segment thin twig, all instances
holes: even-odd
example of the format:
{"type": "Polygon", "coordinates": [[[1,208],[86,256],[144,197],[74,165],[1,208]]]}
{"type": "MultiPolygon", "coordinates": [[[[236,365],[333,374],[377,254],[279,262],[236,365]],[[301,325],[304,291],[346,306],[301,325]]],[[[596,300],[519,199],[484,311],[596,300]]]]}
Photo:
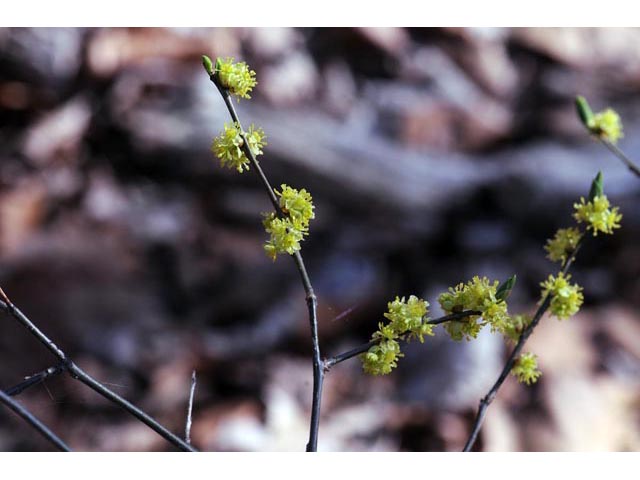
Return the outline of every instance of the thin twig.
{"type": "Polygon", "coordinates": [[[0,402],[7,406],[11,410],[22,418],[28,423],[50,442],[56,446],[59,450],[68,452],[72,451],[63,441],[23,406],[17,401],[0,389],[0,402]]]}
{"type": "MultiPolygon", "coordinates": [[[[485,396],[480,401],[477,413],[471,433],[464,447],[463,452],[469,452],[473,446],[476,440],[482,425],[488,408],[496,396],[500,388],[508,376],[516,362],[527,340],[547,310],[551,302],[551,293],[547,293],[534,315],[530,324],[524,329],[517,342],[496,382],[485,396]]],[[[577,254],[581,246],[583,236],[561,270],[563,274],[567,273],[577,254]]]]}
{"type": "MultiPolygon", "coordinates": [[[[318,334],[317,300],[301,254],[298,250],[292,255],[300,276],[305,293],[312,341],[313,357],[313,387],[309,439],[306,447],[306,451],[317,451],[317,446],[324,371],[320,350],[318,334]]],[[[243,142],[242,149],[262,182],[276,213],[280,217],[284,216],[275,193],[259,163],[250,148],[228,90],[218,82],[216,74],[212,74],[209,79],[215,84],[223,99],[233,121],[238,125],[243,142]]]]}
{"type": "Polygon", "coordinates": [[[4,301],[0,300],[0,310],[4,310],[14,318],[39,340],[46,348],[64,364],[68,373],[75,379],[83,383],[96,392],[118,405],[155,431],[169,442],[178,448],[184,451],[197,451],[176,435],[168,430],[150,416],[96,380],[71,361],[62,350],[58,347],[22,312],[16,307],[0,289],[4,301]]]}
{"type": "Polygon", "coordinates": [[[42,383],[46,379],[58,375],[66,370],[66,366],[63,362],[57,365],[50,367],[38,373],[25,377],[25,380],[3,391],[10,396],[16,396],[32,386],[42,383]]]}
{"type": "Polygon", "coordinates": [[[193,407],[196,385],[196,372],[194,369],[192,372],[190,390],[185,429],[185,439],[186,443],[191,444],[191,437],[192,417],[193,407]]]}
{"type": "MultiPolygon", "coordinates": [[[[373,346],[379,343],[381,339],[375,339],[368,342],[343,353],[331,357],[324,360],[323,364],[326,371],[335,365],[352,358],[367,351],[373,346]]],[[[475,315],[482,315],[480,311],[469,310],[467,311],[454,313],[434,319],[428,319],[425,323],[433,325],[437,325],[451,321],[458,321],[464,318],[475,315]]]]}
{"type": "Polygon", "coordinates": [[[625,155],[623,151],[614,144],[604,138],[597,137],[604,146],[608,149],[627,166],[630,171],[633,172],[636,176],[640,177],[640,168],[635,164],[625,155]]]}

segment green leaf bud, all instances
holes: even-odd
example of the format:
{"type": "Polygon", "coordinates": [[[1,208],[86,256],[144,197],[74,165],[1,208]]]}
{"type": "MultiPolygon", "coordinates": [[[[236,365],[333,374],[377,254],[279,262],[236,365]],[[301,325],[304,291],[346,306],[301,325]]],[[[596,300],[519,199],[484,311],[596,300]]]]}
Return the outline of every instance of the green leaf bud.
{"type": "Polygon", "coordinates": [[[602,173],[600,170],[592,182],[589,194],[589,201],[594,201],[595,197],[603,195],[603,178],[602,173]]]}
{"type": "Polygon", "coordinates": [[[575,100],[576,109],[579,117],[581,121],[586,128],[591,131],[594,129],[596,124],[594,115],[586,99],[582,96],[578,95],[575,100]]]}
{"type": "Polygon", "coordinates": [[[205,70],[210,77],[214,74],[213,64],[211,58],[206,55],[202,55],[202,63],[205,70]]]}
{"type": "Polygon", "coordinates": [[[515,274],[509,278],[499,286],[496,292],[495,296],[497,301],[503,301],[507,299],[511,292],[516,282],[516,276],[515,274]]]}

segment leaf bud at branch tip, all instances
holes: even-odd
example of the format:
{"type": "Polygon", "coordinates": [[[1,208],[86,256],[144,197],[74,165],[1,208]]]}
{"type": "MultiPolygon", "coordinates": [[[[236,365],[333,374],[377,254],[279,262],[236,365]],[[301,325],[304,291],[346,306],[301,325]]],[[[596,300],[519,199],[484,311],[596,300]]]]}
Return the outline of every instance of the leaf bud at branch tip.
{"type": "Polygon", "coordinates": [[[586,99],[582,96],[578,95],[575,100],[576,108],[580,119],[583,124],[588,130],[592,131],[595,127],[596,124],[594,115],[586,99]]]}
{"type": "Polygon", "coordinates": [[[600,170],[592,182],[589,194],[589,201],[593,201],[595,198],[603,195],[603,178],[602,173],[600,170]]]}
{"type": "Polygon", "coordinates": [[[210,77],[214,74],[213,63],[211,59],[206,55],[202,55],[202,63],[205,70],[210,77]]]}

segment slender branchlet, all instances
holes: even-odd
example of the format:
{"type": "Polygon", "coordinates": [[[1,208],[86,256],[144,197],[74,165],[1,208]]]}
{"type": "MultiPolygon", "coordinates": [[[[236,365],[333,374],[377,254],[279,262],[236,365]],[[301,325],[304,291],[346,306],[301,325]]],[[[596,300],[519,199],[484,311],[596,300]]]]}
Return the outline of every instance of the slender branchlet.
{"type": "Polygon", "coordinates": [[[621,120],[619,114],[610,108],[594,114],[586,99],[581,96],[577,96],[575,102],[577,112],[580,120],[589,133],[602,144],[620,160],[622,161],[633,174],[640,178],[640,167],[636,164],[616,145],[619,139],[623,137],[623,125],[621,120]]]}
{"type": "MultiPolygon", "coordinates": [[[[587,201],[583,196],[574,206],[575,211],[573,217],[577,223],[587,225],[583,230],[573,227],[558,230],[553,238],[548,241],[545,247],[549,259],[555,262],[560,262],[561,266],[557,276],[550,275],[548,279],[541,283],[542,289],[541,299],[538,308],[531,319],[517,315],[517,322],[512,319],[510,326],[504,331],[516,344],[509,356],[498,378],[488,392],[480,401],[477,413],[469,437],[462,451],[468,452],[473,448],[484,420],[487,410],[510,373],[516,375],[521,382],[528,384],[535,383],[541,374],[537,367],[536,355],[522,352],[525,343],[548,310],[560,320],[566,319],[577,313],[583,302],[582,287],[569,281],[571,277],[568,272],[588,234],[596,237],[598,233],[611,234],[619,227],[622,216],[616,207],[611,208],[609,201],[603,190],[603,179],[600,171],[592,182],[587,201]]],[[[587,125],[591,121],[588,112],[582,112],[581,116],[587,125]]]]}
{"type": "Polygon", "coordinates": [[[599,138],[600,142],[619,159],[627,166],[630,171],[640,178],[640,167],[633,162],[629,158],[619,147],[610,141],[602,138],[599,138]]]}
{"type": "MultiPolygon", "coordinates": [[[[345,352],[325,359],[323,362],[324,367],[326,371],[336,365],[366,352],[372,347],[376,345],[382,340],[379,337],[345,352]]],[[[479,311],[470,310],[443,316],[439,318],[426,320],[425,323],[431,325],[437,325],[453,321],[459,321],[470,316],[476,316],[482,313],[479,311]]]]}
{"type": "Polygon", "coordinates": [[[0,402],[23,419],[58,449],[67,452],[72,450],[55,434],[29,411],[29,410],[3,391],[0,389],[0,402]]]}
{"type": "Polygon", "coordinates": [[[45,380],[56,376],[66,371],[66,365],[63,363],[50,367],[42,371],[26,377],[23,381],[3,391],[10,396],[15,396],[20,394],[24,391],[33,386],[41,383],[45,380]]]}
{"type": "MultiPolygon", "coordinates": [[[[306,451],[317,451],[318,435],[324,371],[321,356],[318,334],[317,299],[299,247],[299,241],[307,232],[308,220],[313,217],[311,212],[301,223],[292,215],[293,209],[285,212],[276,192],[271,185],[256,158],[256,153],[262,153],[260,149],[264,143],[262,133],[247,132],[243,129],[231,97],[233,95],[244,98],[248,98],[247,94],[256,83],[254,78],[255,74],[243,63],[234,64],[231,59],[224,60],[218,59],[215,64],[207,57],[203,55],[203,65],[211,80],[217,88],[223,99],[234,125],[234,131],[228,135],[226,126],[222,139],[214,143],[214,153],[219,156],[224,165],[227,161],[236,165],[239,172],[246,168],[245,161],[256,172],[273,206],[276,217],[283,221],[278,225],[274,225],[273,217],[268,217],[269,225],[273,232],[278,227],[283,227],[283,236],[299,233],[299,237],[280,250],[281,242],[274,242],[270,245],[273,259],[278,252],[285,251],[292,255],[304,289],[308,312],[312,344],[313,383],[312,402],[309,437],[306,451]],[[225,141],[233,136],[239,137],[240,141],[235,140],[231,142],[225,141]],[[237,155],[238,147],[243,155],[237,155]]],[[[285,194],[283,185],[282,200],[285,194]]]]}
{"type": "Polygon", "coordinates": [[[0,288],[0,295],[3,299],[0,303],[0,309],[9,314],[31,333],[34,337],[58,359],[66,372],[72,377],[119,406],[155,431],[169,442],[178,448],[185,451],[196,451],[193,447],[171,432],[150,416],[99,382],[79,367],[20,310],[12,303],[4,292],[0,288]]]}

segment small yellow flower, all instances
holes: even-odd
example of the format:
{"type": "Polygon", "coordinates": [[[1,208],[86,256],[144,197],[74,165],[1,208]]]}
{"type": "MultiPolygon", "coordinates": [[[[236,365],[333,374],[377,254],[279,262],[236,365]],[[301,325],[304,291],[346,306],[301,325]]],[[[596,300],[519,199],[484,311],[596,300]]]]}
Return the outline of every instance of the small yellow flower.
{"type": "Polygon", "coordinates": [[[497,289],[499,285],[498,281],[491,282],[485,277],[474,276],[467,284],[459,284],[439,296],[439,303],[447,315],[468,310],[480,311],[481,315],[474,315],[458,320],[448,322],[443,326],[453,340],[459,341],[463,339],[469,340],[477,337],[483,325],[490,324],[492,330],[501,332],[507,327],[509,320],[506,301],[496,298],[497,289]]]}
{"type": "Polygon", "coordinates": [[[486,299],[483,305],[482,312],[482,319],[491,326],[491,331],[503,333],[507,329],[510,322],[510,317],[507,310],[507,303],[504,301],[495,301],[491,299],[486,299]]]}
{"type": "Polygon", "coordinates": [[[301,230],[307,230],[310,220],[315,218],[314,207],[310,193],[305,189],[298,190],[282,184],[279,193],[276,189],[275,193],[279,196],[279,203],[280,207],[285,214],[289,216],[294,226],[301,230]]]}
{"type": "Polygon", "coordinates": [[[581,232],[576,228],[558,229],[553,239],[548,239],[545,249],[548,253],[547,257],[552,261],[556,262],[557,261],[564,263],[575,250],[579,241],[582,236],[581,232]]]}
{"type": "Polygon", "coordinates": [[[401,352],[399,343],[395,340],[391,339],[386,339],[373,346],[365,353],[360,356],[365,373],[372,375],[385,375],[390,373],[393,368],[397,367],[397,359],[404,356],[401,352]]]}
{"type": "MultiPolygon", "coordinates": [[[[243,150],[244,141],[242,137],[242,131],[238,123],[233,123],[229,124],[225,123],[224,130],[219,136],[214,139],[211,147],[213,152],[220,160],[223,167],[232,168],[236,168],[238,172],[242,173],[246,170],[249,170],[250,162],[243,150]]],[[[249,129],[245,134],[249,147],[254,156],[262,155],[262,149],[266,144],[264,131],[251,125],[249,129]]]]}
{"type": "Polygon", "coordinates": [[[453,341],[460,341],[464,339],[468,341],[477,337],[483,325],[477,321],[479,317],[474,315],[473,317],[468,317],[464,319],[450,321],[444,324],[444,328],[450,336],[453,341]]]}
{"type": "Polygon", "coordinates": [[[216,62],[215,70],[220,83],[224,87],[232,94],[240,98],[251,99],[249,92],[258,84],[255,78],[256,72],[250,69],[245,62],[234,63],[234,58],[228,56],[226,59],[218,58],[216,62]]]}
{"type": "Polygon", "coordinates": [[[577,313],[584,300],[581,287],[576,284],[570,284],[571,275],[566,275],[560,272],[556,278],[550,274],[548,279],[540,284],[543,288],[542,295],[543,300],[547,295],[551,295],[550,309],[552,314],[561,320],[566,319],[577,313]]]}
{"type": "Polygon", "coordinates": [[[383,316],[389,320],[389,324],[379,323],[378,328],[371,338],[379,342],[375,345],[370,347],[368,351],[360,356],[365,372],[374,375],[382,375],[390,373],[397,365],[398,358],[403,357],[398,340],[409,340],[415,337],[424,343],[424,335],[433,336],[433,325],[429,324],[427,316],[429,303],[411,294],[408,300],[403,297],[396,297],[394,301],[388,303],[388,311],[383,316]]]}
{"type": "Polygon", "coordinates": [[[301,249],[300,243],[308,233],[309,221],[314,218],[314,208],[311,195],[304,189],[298,190],[282,184],[281,191],[275,191],[276,195],[280,197],[279,204],[284,215],[281,219],[274,213],[265,214],[263,224],[270,238],[265,245],[265,251],[274,261],[279,253],[293,254],[301,249]]]}
{"type": "Polygon", "coordinates": [[[383,315],[390,321],[390,325],[394,332],[399,336],[409,333],[409,338],[414,337],[418,337],[422,343],[424,335],[433,335],[433,325],[425,323],[426,317],[428,311],[429,303],[411,294],[407,302],[404,297],[400,298],[398,297],[392,302],[388,302],[388,312],[383,315]]]}
{"type": "Polygon", "coordinates": [[[529,385],[536,383],[542,372],[538,369],[537,360],[537,356],[531,353],[523,353],[518,359],[510,372],[517,377],[519,382],[529,385]]]}
{"type": "Polygon", "coordinates": [[[270,234],[270,238],[266,243],[264,247],[267,254],[271,259],[275,261],[278,253],[284,253],[293,254],[301,249],[300,243],[303,239],[305,233],[296,229],[288,218],[279,218],[273,213],[264,216],[263,224],[267,233],[270,234]]]}
{"type": "Polygon", "coordinates": [[[609,108],[601,112],[595,114],[593,118],[593,124],[592,131],[601,137],[615,144],[619,139],[623,137],[623,126],[620,117],[617,112],[610,108],[609,108]]]}
{"type": "Polygon", "coordinates": [[[592,231],[595,237],[599,231],[607,234],[612,234],[615,228],[620,228],[620,221],[622,216],[618,211],[618,207],[610,208],[610,204],[606,195],[598,195],[593,198],[593,200],[587,201],[581,196],[580,203],[574,203],[575,212],[574,217],[578,223],[587,222],[587,229],[592,231]]]}
{"type": "Polygon", "coordinates": [[[267,145],[266,136],[262,128],[257,128],[252,124],[248,130],[245,134],[249,148],[252,153],[256,157],[264,153],[262,149],[267,145]]]}

